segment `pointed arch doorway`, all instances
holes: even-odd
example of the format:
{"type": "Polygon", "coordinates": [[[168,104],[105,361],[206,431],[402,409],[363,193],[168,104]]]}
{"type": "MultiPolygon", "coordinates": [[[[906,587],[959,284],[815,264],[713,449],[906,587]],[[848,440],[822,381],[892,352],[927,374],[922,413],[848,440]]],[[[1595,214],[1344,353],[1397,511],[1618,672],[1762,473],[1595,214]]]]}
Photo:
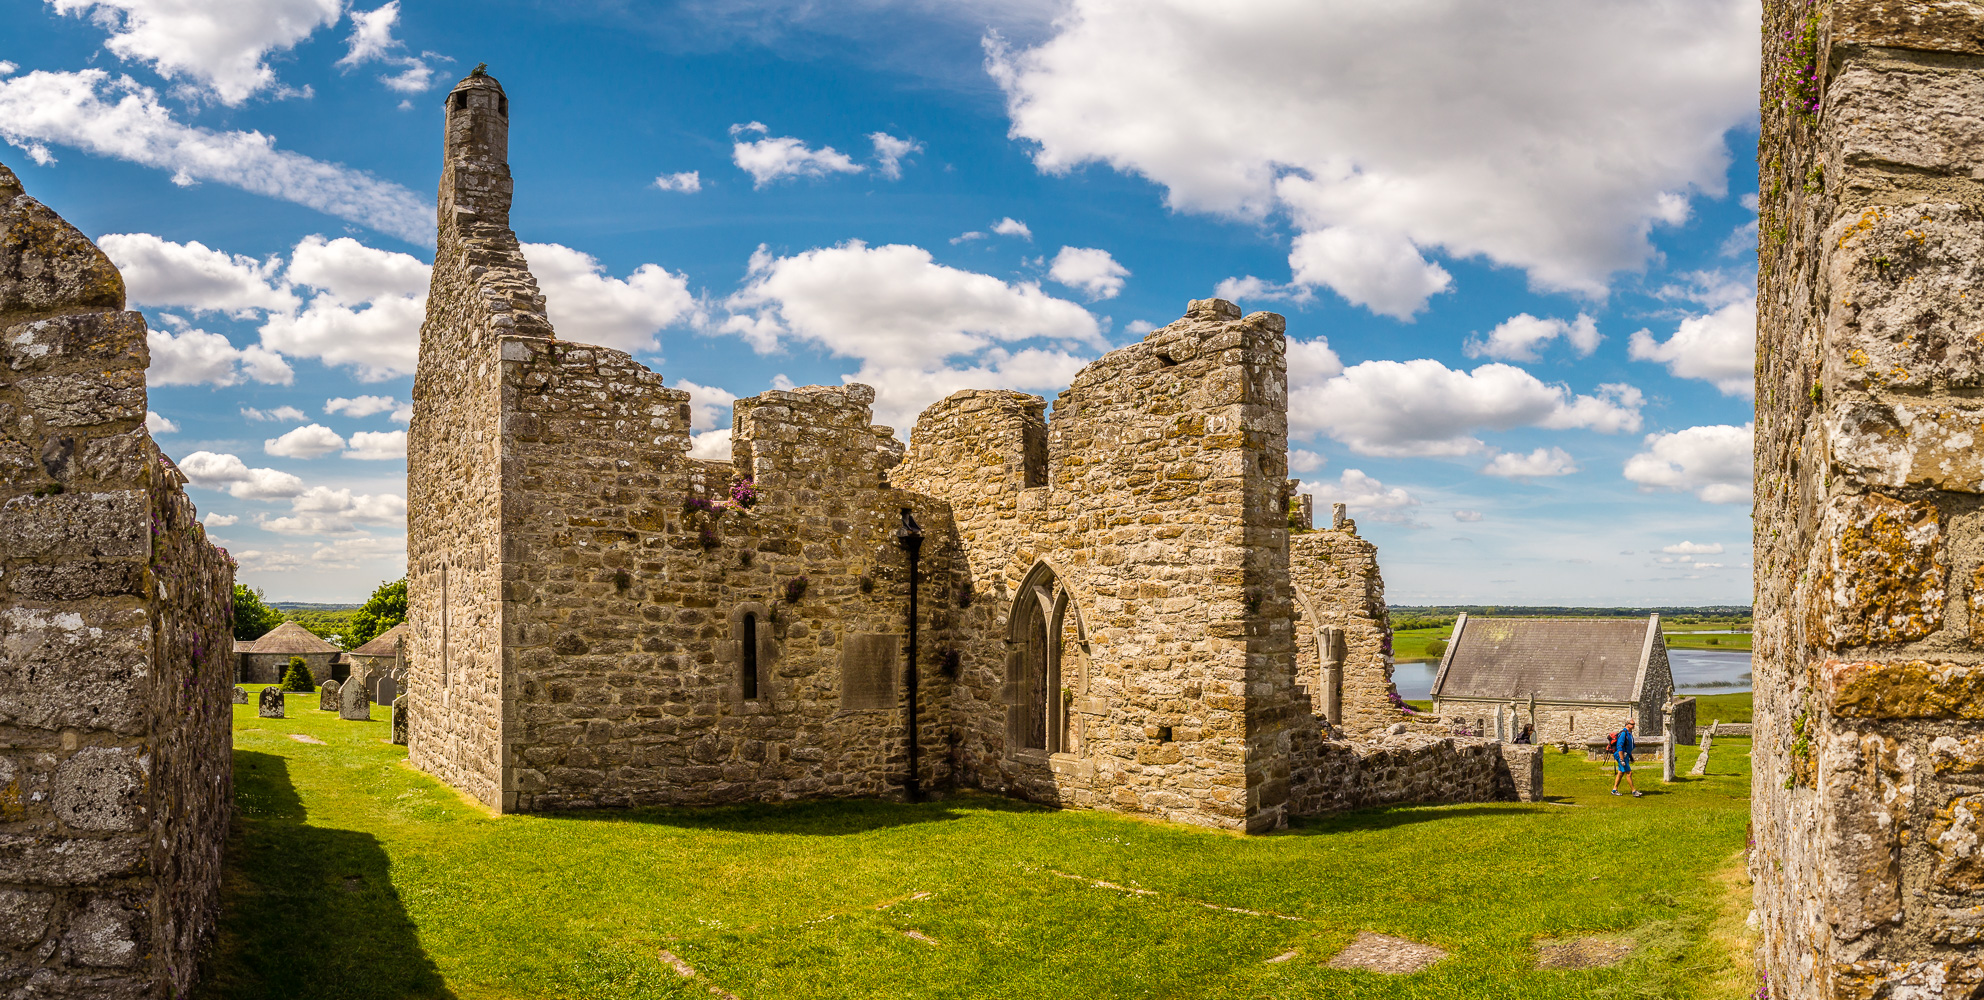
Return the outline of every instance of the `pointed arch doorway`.
{"type": "MultiPolygon", "coordinates": [[[[1008,658],[1006,686],[1008,693],[1008,745],[1016,751],[1048,754],[1068,752],[1068,700],[1063,697],[1062,638],[1072,606],[1071,596],[1051,567],[1042,561],[1031,569],[1017,590],[1009,617],[1008,658]]],[[[1080,628],[1079,611],[1075,612],[1075,625],[1080,628]]]]}

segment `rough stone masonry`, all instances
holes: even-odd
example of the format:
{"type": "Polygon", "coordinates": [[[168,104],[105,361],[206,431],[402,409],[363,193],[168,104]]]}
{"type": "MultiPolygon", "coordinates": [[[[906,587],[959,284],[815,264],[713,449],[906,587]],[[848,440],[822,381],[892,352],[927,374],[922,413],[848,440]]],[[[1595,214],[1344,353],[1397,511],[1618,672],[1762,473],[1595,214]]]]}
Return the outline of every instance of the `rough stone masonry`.
{"type": "Polygon", "coordinates": [[[0,993],[17,997],[161,998],[185,996],[194,976],[196,952],[213,927],[231,793],[232,561],[206,540],[177,470],[145,432],[146,326],[139,313],[124,311],[124,283],[113,265],[86,237],[22,190],[16,176],[0,165],[0,993]]]}
{"type": "Polygon", "coordinates": [[[1984,494],[1984,124],[1984,6],[1967,0],[1936,2],[1766,0],[1763,62],[1755,472],[1756,686],[1752,871],[1763,929],[1762,963],[1777,998],[1984,997],[1984,494]]]}
{"type": "Polygon", "coordinates": [[[1191,302],[1183,318],[1084,368],[1055,403],[1009,391],[960,391],[924,411],[904,446],[872,420],[873,389],[859,384],[773,391],[735,403],[730,462],[690,459],[688,396],[621,351],[558,340],[509,222],[508,96],[480,71],[450,92],[433,271],[409,436],[409,682],[405,714],[410,761],[503,811],[912,794],[968,786],[1069,806],[1114,809],[1228,829],[1273,830],[1293,815],[1370,803],[1514,798],[1533,788],[1537,755],[1452,738],[1354,748],[1331,722],[1369,736],[1395,721],[1376,550],[1345,524],[1290,540],[1284,319],[1212,299],[1191,302]],[[1331,563],[1292,573],[1291,559],[1331,563]]]}

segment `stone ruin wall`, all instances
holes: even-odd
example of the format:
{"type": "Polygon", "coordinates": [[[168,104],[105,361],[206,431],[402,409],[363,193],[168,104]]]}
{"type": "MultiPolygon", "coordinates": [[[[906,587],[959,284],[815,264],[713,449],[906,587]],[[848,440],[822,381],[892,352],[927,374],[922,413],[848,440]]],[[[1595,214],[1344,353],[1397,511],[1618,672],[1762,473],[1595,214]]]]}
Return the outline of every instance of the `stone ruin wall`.
{"type": "Polygon", "coordinates": [[[733,465],[690,461],[687,397],[621,352],[553,341],[515,342],[503,381],[518,410],[506,415],[504,541],[515,560],[504,569],[513,699],[508,741],[517,810],[899,795],[907,772],[901,644],[907,631],[908,563],[895,538],[907,506],[925,533],[919,613],[919,782],[928,789],[949,780],[941,655],[949,644],[950,524],[944,505],[883,484],[892,457],[872,429],[868,386],[812,387],[767,393],[734,404],[733,465]],[[742,636],[745,613],[757,615],[757,697],[744,697],[742,636]],[[760,499],[747,510],[704,507],[744,476],[752,477],[760,499]],[[849,671],[866,678],[850,697],[849,671]]]}
{"type": "Polygon", "coordinates": [[[1052,425],[1042,423],[1043,400],[1012,392],[962,392],[928,409],[919,420],[897,482],[949,502],[956,513],[976,592],[986,596],[972,618],[971,688],[1000,690],[998,701],[972,697],[956,707],[985,743],[968,748],[982,786],[1065,804],[1137,812],[1189,823],[1241,829],[1271,829],[1282,824],[1287,793],[1287,728],[1308,710],[1294,689],[1286,561],[1285,400],[1282,319],[1266,312],[1245,318],[1227,301],[1192,302],[1186,317],[1090,364],[1057,399],[1052,425]],[[1053,568],[1077,610],[1063,630],[1066,747],[1062,753],[1041,754],[1010,748],[1004,720],[1013,697],[1005,675],[1007,621],[1021,581],[1042,561],[1053,568]]]}
{"type": "Polygon", "coordinates": [[[1542,800],[1542,747],[1513,745],[1487,739],[1417,734],[1385,735],[1369,741],[1324,740],[1306,732],[1296,738],[1295,775],[1289,809],[1293,815],[1309,816],[1354,809],[1404,804],[1542,800]]]}
{"type": "Polygon", "coordinates": [[[22,191],[15,176],[0,165],[0,568],[0,989],[11,995],[158,998],[185,995],[217,915],[221,857],[231,800],[232,561],[206,540],[180,475],[144,430],[148,352],[142,315],[124,311],[124,284],[114,267],[86,237],[22,191]]]}
{"type": "Polygon", "coordinates": [[[437,246],[413,396],[408,455],[408,660],[412,668],[410,762],[493,807],[503,807],[505,674],[500,570],[504,559],[497,530],[502,499],[499,340],[506,335],[551,336],[543,301],[507,221],[512,187],[507,166],[507,101],[493,79],[470,77],[449,95],[447,150],[439,191],[437,246]]]}
{"type": "Polygon", "coordinates": [[[1297,623],[1297,682],[1308,691],[1314,714],[1323,715],[1326,699],[1324,664],[1316,630],[1332,626],[1342,631],[1345,655],[1340,668],[1341,698],[1337,724],[1352,738],[1368,738],[1379,734],[1402,717],[1391,699],[1397,692],[1392,680],[1391,629],[1375,544],[1357,536],[1355,522],[1345,518],[1342,524],[1319,530],[1291,532],[1289,564],[1300,613],[1297,623]]]}
{"type": "Polygon", "coordinates": [[[1765,5],[1756,440],[1754,846],[1749,859],[1765,941],[1759,957],[1778,998],[1977,997],[1984,988],[1984,846],[1984,502],[1984,464],[1975,440],[1984,424],[1984,295],[1984,201],[1978,164],[1984,141],[1984,15],[1975,4],[1769,0],[1765,5]],[[1805,65],[1817,66],[1816,81],[1799,79],[1805,65]]]}

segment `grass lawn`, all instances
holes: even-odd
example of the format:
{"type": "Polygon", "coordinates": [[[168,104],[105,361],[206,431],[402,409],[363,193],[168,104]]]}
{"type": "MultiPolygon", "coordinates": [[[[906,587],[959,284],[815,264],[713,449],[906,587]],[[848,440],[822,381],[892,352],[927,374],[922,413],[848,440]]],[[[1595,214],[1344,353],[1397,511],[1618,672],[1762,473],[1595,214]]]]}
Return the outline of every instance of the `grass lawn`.
{"type": "Polygon", "coordinates": [[[288,720],[260,720],[253,704],[235,707],[237,815],[229,850],[221,937],[195,996],[206,998],[711,998],[713,985],[744,1000],[790,997],[921,997],[1736,998],[1749,994],[1742,920],[1750,907],[1739,861],[1749,809],[1747,740],[1720,743],[1708,776],[1662,787],[1655,768],[1644,799],[1610,797],[1606,770],[1575,755],[1545,754],[1547,803],[1406,807],[1309,820],[1284,833],[1250,838],[1091,812],[1061,812],[976,794],[917,806],[865,801],[495,818],[405,763],[384,722],[342,722],[311,694],[288,696],[288,720]],[[1451,957],[1410,977],[1330,969],[1325,963],[1360,930],[1400,935],[1449,949],[1451,957]],[[1623,965],[1590,971],[1535,971],[1534,941],[1591,934],[1631,936],[1638,944],[1623,965]],[[659,955],[664,948],[699,971],[684,980],[659,955]]]}
{"type": "Polygon", "coordinates": [[[1452,625],[1433,628],[1394,631],[1393,636],[1393,653],[1395,661],[1437,660],[1439,656],[1430,652],[1428,645],[1437,640],[1444,640],[1450,638],[1452,625]]]}

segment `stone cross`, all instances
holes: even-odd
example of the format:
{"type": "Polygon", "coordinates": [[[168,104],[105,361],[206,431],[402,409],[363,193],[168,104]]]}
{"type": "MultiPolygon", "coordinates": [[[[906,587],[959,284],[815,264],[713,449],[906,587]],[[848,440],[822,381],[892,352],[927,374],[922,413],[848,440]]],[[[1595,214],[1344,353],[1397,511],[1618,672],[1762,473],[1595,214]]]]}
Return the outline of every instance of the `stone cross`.
{"type": "Polygon", "coordinates": [[[370,712],[370,704],[362,683],[352,683],[348,680],[341,688],[339,693],[340,713],[341,719],[356,721],[369,721],[371,717],[370,712]]]}
{"type": "Polygon", "coordinates": [[[408,742],[409,712],[407,695],[401,694],[393,701],[391,709],[392,731],[392,740],[394,744],[405,746],[408,742]]]}
{"type": "Polygon", "coordinates": [[[339,695],[339,683],[334,679],[328,679],[320,686],[320,711],[338,711],[340,706],[339,695]]]}
{"type": "Polygon", "coordinates": [[[247,692],[239,686],[235,686],[232,691],[233,701],[234,704],[248,704],[249,700],[247,692]]]}
{"type": "Polygon", "coordinates": [[[284,699],[280,686],[271,684],[262,690],[259,700],[259,716],[265,718],[284,718],[284,699]]]}

